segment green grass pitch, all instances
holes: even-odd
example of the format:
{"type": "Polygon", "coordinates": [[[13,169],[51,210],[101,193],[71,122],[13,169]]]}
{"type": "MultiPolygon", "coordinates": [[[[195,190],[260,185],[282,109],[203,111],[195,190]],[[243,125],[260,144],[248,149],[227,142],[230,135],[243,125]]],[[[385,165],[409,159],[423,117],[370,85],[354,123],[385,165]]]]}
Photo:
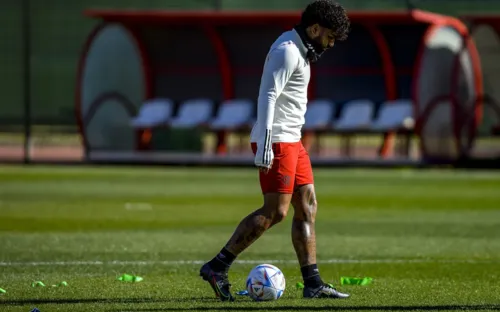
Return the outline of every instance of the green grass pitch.
{"type": "Polygon", "coordinates": [[[490,172],[386,170],[339,170],[317,169],[315,173],[318,202],[317,231],[319,266],[322,277],[353,296],[346,300],[304,300],[294,285],[301,280],[290,236],[291,210],[285,222],[277,225],[241,255],[229,273],[234,291],[243,290],[246,276],[252,267],[261,262],[270,262],[282,269],[288,282],[284,297],[274,302],[252,302],[246,297],[238,297],[235,303],[222,303],[216,300],[209,286],[198,277],[199,267],[222,247],[241,218],[262,204],[256,170],[250,169],[59,167],[0,166],[0,287],[8,291],[0,296],[0,311],[29,311],[36,307],[41,311],[310,311],[330,310],[355,311],[450,311],[467,310],[500,311],[500,173],[490,172]],[[340,286],[340,276],[371,277],[375,280],[368,286],[340,286]],[[123,273],[137,274],[145,279],[139,283],[123,283],[115,279],[123,273]],[[31,282],[41,280],[48,286],[31,288],[31,282]],[[68,287],[49,286],[67,280],[68,287]]]}

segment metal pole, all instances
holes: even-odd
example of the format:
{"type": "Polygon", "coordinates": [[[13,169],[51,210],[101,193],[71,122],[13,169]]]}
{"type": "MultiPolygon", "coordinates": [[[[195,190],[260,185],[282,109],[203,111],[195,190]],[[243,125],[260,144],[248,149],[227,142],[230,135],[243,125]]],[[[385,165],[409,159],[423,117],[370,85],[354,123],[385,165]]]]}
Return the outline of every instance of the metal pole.
{"type": "Polygon", "coordinates": [[[30,163],[31,159],[30,154],[31,130],[31,54],[31,37],[30,4],[30,0],[23,0],[22,2],[23,42],[23,57],[24,75],[23,74],[24,100],[24,163],[30,163]]]}

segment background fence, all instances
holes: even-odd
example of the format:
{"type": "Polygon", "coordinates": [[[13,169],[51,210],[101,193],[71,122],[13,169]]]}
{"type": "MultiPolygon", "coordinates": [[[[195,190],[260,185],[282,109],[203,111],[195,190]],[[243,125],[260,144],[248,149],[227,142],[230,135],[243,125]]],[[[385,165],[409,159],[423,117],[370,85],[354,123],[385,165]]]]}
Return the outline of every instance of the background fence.
{"type": "MultiPolygon", "coordinates": [[[[136,8],[188,10],[288,10],[303,8],[308,1],[303,0],[110,0],[2,0],[0,4],[0,26],[2,30],[0,45],[0,64],[2,71],[0,78],[0,159],[45,159],[58,160],[69,159],[80,160],[83,156],[80,139],[77,133],[74,107],[75,83],[78,60],[84,41],[97,22],[83,16],[83,10],[89,8],[101,8],[132,9],[136,8]],[[25,147],[31,147],[31,152],[25,156],[25,147]],[[28,141],[25,134],[30,134],[28,141]]],[[[455,15],[486,12],[500,12],[500,1],[492,0],[422,0],[414,1],[420,8],[441,13],[455,15]]],[[[400,10],[406,8],[407,0],[345,0],[341,2],[350,10],[400,10]]],[[[498,51],[487,51],[481,55],[483,66],[498,66],[498,51]]],[[[486,78],[485,85],[486,91],[494,94],[500,77],[491,75],[486,78]]],[[[485,114],[485,124],[489,124],[490,114],[485,114]]]]}

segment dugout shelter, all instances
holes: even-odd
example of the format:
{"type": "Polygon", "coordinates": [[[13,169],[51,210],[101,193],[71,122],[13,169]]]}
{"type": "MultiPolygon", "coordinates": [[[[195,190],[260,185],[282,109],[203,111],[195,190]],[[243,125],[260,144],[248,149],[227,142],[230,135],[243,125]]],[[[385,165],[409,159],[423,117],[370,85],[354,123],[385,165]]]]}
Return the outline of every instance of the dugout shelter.
{"type": "MultiPolygon", "coordinates": [[[[205,11],[201,12],[187,11],[87,10],[83,14],[101,22],[90,34],[82,50],[76,85],[76,116],[88,160],[137,160],[187,162],[186,156],[160,157],[151,146],[153,128],[162,127],[186,130],[201,129],[217,132],[217,161],[222,162],[230,158],[224,155],[227,132],[247,129],[255,119],[256,100],[263,62],[271,44],[282,32],[294,26],[300,20],[300,12],[205,11]],[[149,109],[141,112],[146,103],[149,109]]],[[[422,159],[453,159],[466,152],[473,141],[474,130],[481,117],[482,79],[478,53],[465,25],[459,19],[419,10],[395,12],[349,12],[352,28],[348,41],[338,43],[313,67],[309,91],[310,105],[321,103],[306,116],[306,131],[349,133],[366,132],[384,135],[379,155],[382,160],[391,150],[395,133],[403,130],[419,136],[422,159]],[[475,113],[469,128],[461,126],[464,111],[475,113]],[[415,121],[415,128],[404,123],[409,117],[415,121]]],[[[200,152],[189,156],[189,161],[211,161],[200,152]]],[[[314,163],[328,163],[336,160],[311,157],[314,163]]],[[[249,158],[242,157],[241,162],[248,163],[249,158]]]]}
{"type": "Polygon", "coordinates": [[[460,17],[468,27],[471,35],[474,39],[476,43],[478,52],[481,56],[482,68],[482,79],[484,82],[484,90],[482,95],[482,99],[477,99],[483,103],[483,123],[486,127],[484,131],[486,135],[500,135],[500,86],[498,82],[500,78],[500,64],[498,60],[500,57],[500,15],[468,15],[460,17]]]}

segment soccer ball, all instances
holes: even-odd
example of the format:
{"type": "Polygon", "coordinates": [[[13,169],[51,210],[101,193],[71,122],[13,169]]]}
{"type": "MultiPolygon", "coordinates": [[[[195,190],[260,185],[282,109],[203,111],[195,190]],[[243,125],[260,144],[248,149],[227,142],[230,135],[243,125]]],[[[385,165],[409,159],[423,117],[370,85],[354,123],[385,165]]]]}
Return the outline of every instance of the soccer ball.
{"type": "Polygon", "coordinates": [[[257,301],[264,301],[277,300],[283,295],[285,288],[285,278],[280,269],[275,266],[268,264],[261,264],[252,269],[247,278],[246,285],[249,297],[257,301]]]}

